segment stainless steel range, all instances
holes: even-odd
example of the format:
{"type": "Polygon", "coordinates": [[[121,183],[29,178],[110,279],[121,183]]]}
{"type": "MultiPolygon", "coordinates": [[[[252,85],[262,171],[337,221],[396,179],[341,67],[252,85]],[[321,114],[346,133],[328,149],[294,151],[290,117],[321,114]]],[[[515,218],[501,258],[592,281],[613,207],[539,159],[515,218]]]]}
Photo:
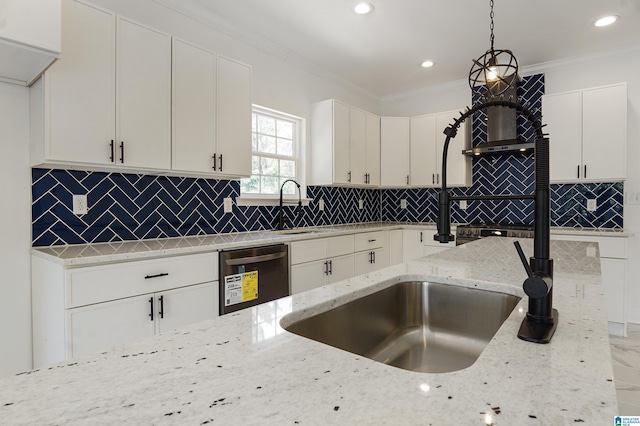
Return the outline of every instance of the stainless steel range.
{"type": "Polygon", "coordinates": [[[491,236],[521,238],[534,238],[534,230],[533,225],[521,224],[507,224],[485,223],[477,223],[475,224],[457,225],[456,232],[456,245],[464,244],[482,238],[491,236]]]}

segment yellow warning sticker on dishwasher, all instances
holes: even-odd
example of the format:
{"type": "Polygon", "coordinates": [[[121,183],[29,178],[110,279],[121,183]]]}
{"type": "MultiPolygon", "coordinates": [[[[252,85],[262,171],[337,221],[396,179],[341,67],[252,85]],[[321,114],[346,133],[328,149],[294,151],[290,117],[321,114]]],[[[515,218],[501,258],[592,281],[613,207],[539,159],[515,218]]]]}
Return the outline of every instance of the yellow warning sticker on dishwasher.
{"type": "Polygon", "coordinates": [[[258,298],[258,271],[252,271],[248,272],[231,275],[224,276],[224,299],[225,306],[233,305],[254,300],[258,298]]]}
{"type": "Polygon", "coordinates": [[[242,301],[245,302],[257,299],[258,297],[258,271],[251,271],[243,273],[242,284],[242,301]]]}

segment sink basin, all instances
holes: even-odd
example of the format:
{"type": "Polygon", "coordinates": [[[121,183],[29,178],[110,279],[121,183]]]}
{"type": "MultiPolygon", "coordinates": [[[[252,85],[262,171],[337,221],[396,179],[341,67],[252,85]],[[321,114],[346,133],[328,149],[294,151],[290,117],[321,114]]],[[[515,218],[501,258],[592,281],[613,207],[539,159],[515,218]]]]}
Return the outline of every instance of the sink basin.
{"type": "Polygon", "coordinates": [[[377,292],[352,301],[327,311],[293,323],[285,328],[289,332],[393,366],[416,372],[441,373],[464,369],[472,365],[520,300],[517,296],[494,292],[429,282],[412,282],[399,283],[377,292]]]}

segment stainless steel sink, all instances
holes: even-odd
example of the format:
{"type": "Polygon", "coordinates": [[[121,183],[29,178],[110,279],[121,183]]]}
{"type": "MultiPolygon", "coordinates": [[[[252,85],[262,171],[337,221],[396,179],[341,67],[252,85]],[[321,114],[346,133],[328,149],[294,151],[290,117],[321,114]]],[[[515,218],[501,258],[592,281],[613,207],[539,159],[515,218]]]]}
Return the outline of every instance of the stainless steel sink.
{"type": "Polygon", "coordinates": [[[325,312],[303,319],[284,328],[288,331],[389,365],[412,371],[434,373],[450,372],[466,368],[473,364],[519,301],[519,297],[502,293],[427,282],[401,282],[390,287],[347,303],[325,312]]]}

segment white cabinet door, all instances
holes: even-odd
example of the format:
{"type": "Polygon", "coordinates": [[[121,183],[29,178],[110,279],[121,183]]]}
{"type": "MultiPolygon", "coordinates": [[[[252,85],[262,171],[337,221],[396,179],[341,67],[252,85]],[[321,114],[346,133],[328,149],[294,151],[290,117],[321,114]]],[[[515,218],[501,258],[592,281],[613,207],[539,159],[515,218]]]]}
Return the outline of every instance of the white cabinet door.
{"type": "Polygon", "coordinates": [[[328,267],[325,260],[320,260],[318,261],[310,262],[291,266],[291,290],[292,294],[296,294],[323,286],[327,284],[327,275],[328,267]]]}
{"type": "Polygon", "coordinates": [[[594,179],[603,180],[622,180],[626,178],[627,153],[627,88],[626,84],[615,85],[583,90],[582,97],[582,118],[583,128],[582,135],[583,151],[582,155],[584,178],[590,180],[594,179]]]}
{"type": "MultiPolygon", "coordinates": [[[[462,123],[458,129],[456,137],[450,140],[447,157],[447,186],[466,186],[471,184],[471,159],[461,153],[465,148],[466,123],[462,123]]],[[[446,127],[453,123],[455,118],[459,117],[459,110],[452,111],[441,113],[436,116],[436,148],[434,156],[436,163],[437,172],[436,177],[436,185],[441,184],[442,174],[442,162],[444,143],[447,137],[443,132],[446,127]]]]}
{"type": "Polygon", "coordinates": [[[607,310],[607,317],[610,322],[625,324],[624,329],[626,329],[626,302],[625,291],[627,275],[627,261],[620,259],[613,259],[601,258],[601,265],[602,282],[605,289],[605,295],[607,310]]]}
{"type": "Polygon", "coordinates": [[[178,170],[213,173],[213,157],[215,150],[215,118],[216,94],[215,89],[216,57],[214,53],[174,38],[172,56],[172,77],[173,81],[172,90],[173,94],[172,101],[172,136],[172,170],[178,170]]]}
{"type": "Polygon", "coordinates": [[[170,169],[171,164],[171,39],[169,35],[141,25],[122,17],[118,17],[117,38],[117,87],[116,94],[117,164],[134,167],[170,169]]]}
{"type": "Polygon", "coordinates": [[[69,309],[67,313],[68,329],[70,333],[69,337],[67,358],[75,358],[106,350],[111,347],[134,340],[153,335],[155,326],[151,316],[151,301],[154,295],[144,295],[115,301],[102,303],[79,308],[69,309]]]}
{"type": "Polygon", "coordinates": [[[411,156],[410,163],[411,177],[410,181],[412,186],[430,186],[436,184],[436,176],[439,170],[435,156],[436,150],[436,115],[425,115],[427,116],[413,117],[410,121],[410,148],[411,156]]]}
{"type": "Polygon", "coordinates": [[[550,181],[576,181],[582,174],[582,161],[581,157],[582,141],[581,91],[542,96],[543,123],[548,125],[545,130],[549,135],[550,163],[550,181]]]}
{"type": "Polygon", "coordinates": [[[552,182],[625,180],[626,176],[627,160],[627,83],[587,89],[577,91],[543,96],[543,122],[547,124],[546,130],[549,134],[550,144],[550,159],[551,163],[550,178],[552,182]]]}
{"type": "Polygon", "coordinates": [[[354,277],[354,257],[353,253],[348,255],[336,257],[329,259],[329,268],[328,283],[330,284],[347,279],[354,277]]]}
{"type": "Polygon", "coordinates": [[[423,246],[424,232],[417,230],[406,230],[406,229],[402,231],[403,235],[403,262],[407,262],[414,259],[419,258],[423,256],[423,246]]]}
{"type": "Polygon", "coordinates": [[[397,117],[381,117],[381,186],[405,187],[409,185],[410,165],[410,122],[409,118],[397,117]]]}
{"type": "Polygon", "coordinates": [[[383,268],[389,266],[389,261],[387,253],[384,248],[379,248],[374,250],[359,252],[354,254],[355,276],[375,271],[383,268]]]}
{"type": "Polygon", "coordinates": [[[249,65],[218,55],[217,64],[217,118],[216,151],[217,159],[215,171],[227,175],[247,177],[251,176],[251,126],[252,104],[252,70],[249,65]]]}
{"type": "Polygon", "coordinates": [[[157,294],[155,308],[156,312],[157,332],[162,333],[177,328],[214,318],[219,315],[218,292],[218,282],[216,281],[177,289],[157,294]]]}
{"type": "Polygon", "coordinates": [[[350,109],[350,147],[349,151],[350,161],[350,165],[351,183],[359,185],[365,184],[367,179],[365,175],[366,171],[366,112],[352,107],[350,109]]]}
{"type": "Polygon", "coordinates": [[[333,109],[333,179],[334,183],[341,183],[345,184],[351,182],[350,163],[350,107],[347,105],[334,100],[333,109]]]}
{"type": "Polygon", "coordinates": [[[374,186],[380,186],[380,146],[381,142],[380,127],[380,117],[366,112],[366,172],[368,175],[368,184],[374,186]]]}
{"type": "Polygon", "coordinates": [[[389,265],[393,265],[403,263],[403,230],[393,230],[389,232],[389,265]]]}
{"type": "Polygon", "coordinates": [[[45,74],[44,95],[45,108],[44,130],[45,148],[42,160],[53,160],[73,162],[101,164],[113,164],[115,160],[111,155],[111,143],[115,143],[115,44],[116,22],[114,14],[99,8],[72,0],[65,0],[62,4],[63,23],[62,32],[62,39],[64,46],[64,57],[56,62],[45,74]]]}

